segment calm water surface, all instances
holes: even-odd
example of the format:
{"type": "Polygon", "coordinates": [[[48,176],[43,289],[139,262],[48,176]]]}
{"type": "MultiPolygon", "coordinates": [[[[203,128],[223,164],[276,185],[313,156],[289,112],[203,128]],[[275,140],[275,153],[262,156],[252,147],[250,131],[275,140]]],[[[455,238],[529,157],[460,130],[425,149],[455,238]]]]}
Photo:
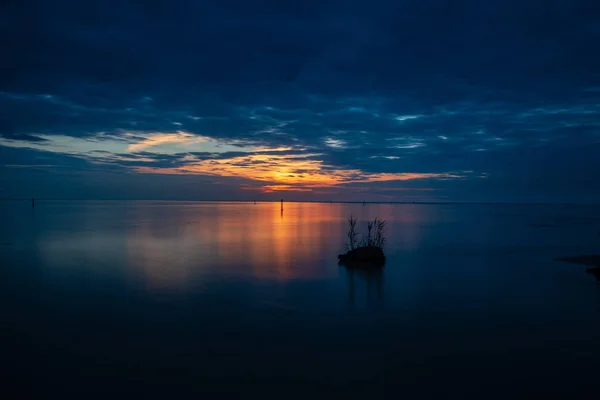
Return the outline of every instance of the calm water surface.
{"type": "Polygon", "coordinates": [[[197,394],[289,397],[315,395],[425,398],[443,396],[485,398],[540,396],[600,397],[597,380],[600,363],[600,286],[582,267],[552,261],[556,257],[600,252],[600,208],[591,206],[322,204],[287,203],[282,213],[278,203],[90,202],[38,202],[34,211],[27,202],[0,202],[0,284],[5,338],[2,342],[4,364],[10,368],[9,378],[23,394],[89,396],[110,394],[153,395],[197,394]],[[337,265],[337,254],[344,250],[346,219],[352,212],[363,231],[367,218],[380,217],[388,221],[387,265],[381,273],[352,273],[337,265]]]}

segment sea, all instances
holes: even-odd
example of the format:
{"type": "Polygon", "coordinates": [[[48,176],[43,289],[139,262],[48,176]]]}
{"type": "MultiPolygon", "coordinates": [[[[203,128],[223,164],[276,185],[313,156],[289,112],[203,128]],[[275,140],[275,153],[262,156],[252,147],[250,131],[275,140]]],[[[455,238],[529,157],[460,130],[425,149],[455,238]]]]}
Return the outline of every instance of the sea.
{"type": "Polygon", "coordinates": [[[551,204],[381,204],[265,202],[74,201],[37,201],[0,201],[0,286],[2,337],[0,350],[8,386],[24,398],[104,398],[108,396],[246,398],[449,398],[600,398],[600,285],[584,266],[555,261],[561,257],[600,253],[600,206],[551,204]],[[337,263],[338,254],[345,252],[349,217],[358,219],[358,231],[365,234],[368,219],[385,219],[385,266],[381,269],[349,269],[337,263]]]}

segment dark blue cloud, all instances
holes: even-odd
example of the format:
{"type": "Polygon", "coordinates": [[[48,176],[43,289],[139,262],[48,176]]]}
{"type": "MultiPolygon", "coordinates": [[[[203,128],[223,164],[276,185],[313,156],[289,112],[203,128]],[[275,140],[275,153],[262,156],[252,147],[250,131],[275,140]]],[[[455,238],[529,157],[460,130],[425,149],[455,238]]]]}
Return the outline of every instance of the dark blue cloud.
{"type": "MultiPolygon", "coordinates": [[[[595,1],[444,1],[425,0],[315,1],[109,1],[27,0],[3,2],[0,14],[0,44],[4,50],[0,80],[0,142],[8,145],[45,144],[58,135],[95,141],[120,140],[128,144],[148,133],[182,131],[241,146],[293,147],[288,154],[323,161],[323,169],[358,169],[366,173],[450,173],[470,171],[466,181],[375,182],[368,185],[391,191],[408,187],[438,189],[451,197],[530,198],[572,197],[600,199],[600,192],[590,182],[600,175],[600,161],[593,155],[600,144],[600,24],[600,5],[595,1]]],[[[160,154],[149,149],[144,155],[113,153],[94,169],[139,167],[172,168],[186,165],[186,153],[160,154]]],[[[241,147],[240,152],[190,154],[200,160],[242,157],[249,152],[241,147]]],[[[36,153],[21,153],[20,165],[35,164],[36,153]]],[[[64,156],[90,163],[94,155],[69,154],[64,156]]],[[[147,179],[139,174],[128,174],[128,180],[147,179]]]]}

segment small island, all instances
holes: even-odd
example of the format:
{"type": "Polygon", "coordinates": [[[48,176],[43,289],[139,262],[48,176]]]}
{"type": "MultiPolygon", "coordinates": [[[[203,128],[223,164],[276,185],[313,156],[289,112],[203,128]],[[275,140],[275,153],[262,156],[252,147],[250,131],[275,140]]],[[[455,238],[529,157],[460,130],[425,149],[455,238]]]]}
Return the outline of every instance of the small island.
{"type": "Polygon", "coordinates": [[[587,272],[591,274],[600,282],[600,255],[583,255],[581,256],[565,257],[557,258],[556,261],[566,262],[591,267],[587,269],[587,272]]]}
{"type": "Polygon", "coordinates": [[[367,226],[367,234],[361,241],[357,240],[359,235],[356,229],[357,220],[351,216],[348,220],[349,228],[347,235],[349,242],[346,246],[348,251],[344,254],[338,255],[339,264],[347,267],[370,268],[382,267],[385,263],[385,256],[383,250],[385,242],[384,232],[386,221],[376,218],[372,221],[368,221],[367,226]]]}

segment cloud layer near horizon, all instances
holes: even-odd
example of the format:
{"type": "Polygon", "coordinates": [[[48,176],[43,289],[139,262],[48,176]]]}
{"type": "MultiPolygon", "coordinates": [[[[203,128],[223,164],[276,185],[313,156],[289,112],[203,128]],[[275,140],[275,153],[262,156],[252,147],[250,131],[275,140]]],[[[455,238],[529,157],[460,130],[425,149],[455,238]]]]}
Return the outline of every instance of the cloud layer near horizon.
{"type": "Polygon", "coordinates": [[[474,200],[600,201],[600,127],[600,54],[595,50],[600,40],[600,8],[595,1],[459,1],[314,1],[290,2],[256,1],[93,2],[28,0],[3,3],[0,20],[4,65],[0,80],[0,168],[3,197],[28,196],[102,198],[254,198],[280,191],[299,199],[474,200]]]}

